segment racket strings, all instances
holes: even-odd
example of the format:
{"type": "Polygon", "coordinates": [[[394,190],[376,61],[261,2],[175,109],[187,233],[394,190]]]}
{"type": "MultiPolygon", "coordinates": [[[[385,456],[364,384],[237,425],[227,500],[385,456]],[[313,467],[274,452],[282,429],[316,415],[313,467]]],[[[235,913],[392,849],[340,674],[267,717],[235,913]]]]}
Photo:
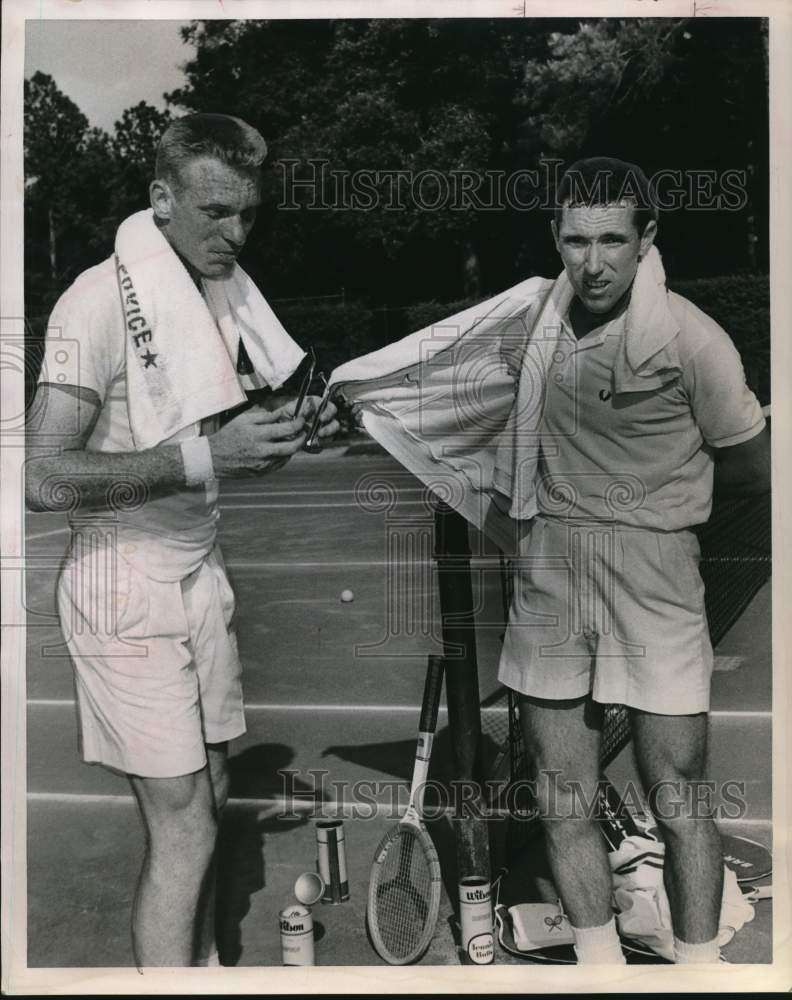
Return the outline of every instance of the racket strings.
{"type": "Polygon", "coordinates": [[[430,930],[433,899],[437,877],[418,837],[412,830],[404,829],[389,843],[384,856],[378,865],[374,884],[372,888],[373,910],[378,935],[384,948],[394,959],[405,959],[421,946],[428,926],[430,930]]]}

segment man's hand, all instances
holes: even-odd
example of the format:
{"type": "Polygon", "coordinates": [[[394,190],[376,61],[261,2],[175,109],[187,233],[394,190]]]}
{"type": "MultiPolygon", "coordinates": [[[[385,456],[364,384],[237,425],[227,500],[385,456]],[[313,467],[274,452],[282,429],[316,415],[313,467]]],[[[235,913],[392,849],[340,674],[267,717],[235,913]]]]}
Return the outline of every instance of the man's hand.
{"type": "MultiPolygon", "coordinates": [[[[328,400],[320,416],[320,427],[317,437],[323,441],[328,441],[337,434],[340,429],[340,424],[337,418],[337,407],[332,401],[328,400]]],[[[319,397],[313,396],[307,396],[304,402],[302,410],[307,424],[311,424],[321,401],[319,397]]]]}
{"type": "Polygon", "coordinates": [[[264,473],[276,470],[286,464],[291,456],[300,451],[306,439],[304,415],[293,418],[294,403],[290,403],[271,411],[256,407],[249,409],[233,419],[209,438],[215,474],[218,478],[231,478],[264,473]]]}

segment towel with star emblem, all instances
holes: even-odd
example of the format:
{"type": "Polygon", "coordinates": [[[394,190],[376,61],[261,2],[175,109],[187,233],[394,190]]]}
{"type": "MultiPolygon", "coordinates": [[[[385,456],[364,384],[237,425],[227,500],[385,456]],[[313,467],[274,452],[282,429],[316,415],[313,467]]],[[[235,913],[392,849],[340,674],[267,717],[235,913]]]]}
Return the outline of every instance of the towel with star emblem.
{"type": "Polygon", "coordinates": [[[126,331],[127,391],[130,422],[136,450],[151,448],[206,417],[232,408],[245,401],[245,389],[266,385],[277,389],[294,371],[305,354],[284,329],[248,275],[236,264],[228,279],[202,279],[200,290],[157,226],[151,209],[133,214],[120,225],[115,240],[115,261],[121,308],[126,331]],[[237,374],[236,359],[241,341],[254,370],[249,386],[244,385],[237,374]]]}

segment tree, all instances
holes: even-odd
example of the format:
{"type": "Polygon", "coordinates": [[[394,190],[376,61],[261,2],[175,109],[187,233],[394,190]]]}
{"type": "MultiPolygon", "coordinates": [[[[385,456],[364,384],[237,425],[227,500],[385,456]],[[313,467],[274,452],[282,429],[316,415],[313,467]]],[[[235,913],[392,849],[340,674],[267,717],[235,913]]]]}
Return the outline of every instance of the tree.
{"type": "MultiPolygon", "coordinates": [[[[460,170],[478,175],[512,167],[520,156],[513,132],[523,112],[513,104],[525,61],[556,22],[540,21],[374,19],[345,21],[194,23],[183,34],[197,50],[185,69],[189,84],[167,97],[172,103],[195,109],[235,111],[262,131],[271,147],[268,187],[270,206],[283,204],[286,179],[313,181],[319,159],[329,163],[315,190],[303,190],[303,201],[317,200],[321,210],[269,211],[266,225],[253,233],[250,256],[260,268],[257,278],[281,295],[305,290],[307,280],[313,293],[343,287],[379,301],[402,302],[428,295],[454,297],[480,272],[479,247],[500,248],[502,258],[513,257],[503,245],[525,237],[503,226],[504,214],[485,216],[468,199],[454,200],[460,170]],[[372,199],[350,200],[341,178],[363,171],[378,172],[372,199]],[[421,186],[402,191],[401,208],[393,210],[393,171],[408,172],[421,186]],[[298,168],[278,169],[283,161],[298,161],[298,168]]],[[[507,279],[499,265],[489,271],[500,281],[507,279]]]]}
{"type": "Polygon", "coordinates": [[[517,100],[526,110],[526,146],[532,155],[556,155],[568,160],[584,155],[608,153],[640,163],[649,174],[668,169],[687,170],[688,191],[678,209],[662,214],[661,233],[668,256],[682,275],[720,274],[739,268],[766,269],[768,224],[767,91],[764,64],[764,22],[760,19],[635,19],[601,19],[579,22],[571,32],[551,34],[546,50],[525,64],[524,82],[517,100]],[[744,175],[746,197],[742,204],[720,206],[706,193],[706,170],[718,176],[729,170],[744,175]],[[703,196],[694,189],[693,171],[699,171],[705,184],[703,196]]]}
{"type": "Polygon", "coordinates": [[[32,214],[43,210],[47,221],[47,238],[50,278],[54,283],[58,276],[58,225],[63,217],[64,198],[64,178],[68,177],[83,147],[88,126],[88,120],[71,100],[59,90],[51,76],[38,71],[32,78],[24,81],[24,150],[27,202],[32,214]]]}
{"type": "Polygon", "coordinates": [[[161,111],[143,102],[125,110],[112,135],[90,126],[87,118],[46,73],[37,73],[25,82],[25,118],[24,133],[26,190],[25,213],[26,293],[30,316],[47,313],[60,291],[84,268],[103,259],[112,250],[116,228],[123,218],[147,204],[147,189],[152,176],[157,142],[171,118],[170,111],[161,111]]]}
{"type": "Polygon", "coordinates": [[[173,119],[169,110],[162,111],[143,101],[123,111],[121,120],[116,122],[110,145],[118,182],[116,203],[125,205],[146,202],[148,187],[154,174],[157,145],[163,133],[173,119]]]}

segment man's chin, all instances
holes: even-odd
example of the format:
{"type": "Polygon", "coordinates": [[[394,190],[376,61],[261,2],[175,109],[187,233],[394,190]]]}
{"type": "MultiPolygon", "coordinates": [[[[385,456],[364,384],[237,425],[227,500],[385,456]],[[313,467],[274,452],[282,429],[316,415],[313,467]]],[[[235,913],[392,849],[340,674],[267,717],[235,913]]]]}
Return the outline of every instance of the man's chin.
{"type": "Polygon", "coordinates": [[[596,315],[608,313],[613,307],[615,302],[610,295],[606,298],[600,297],[594,297],[587,295],[579,295],[578,298],[585,309],[589,312],[596,315]]]}
{"type": "Polygon", "coordinates": [[[201,270],[201,276],[208,279],[226,279],[230,277],[234,268],[235,260],[207,263],[201,270]]]}

